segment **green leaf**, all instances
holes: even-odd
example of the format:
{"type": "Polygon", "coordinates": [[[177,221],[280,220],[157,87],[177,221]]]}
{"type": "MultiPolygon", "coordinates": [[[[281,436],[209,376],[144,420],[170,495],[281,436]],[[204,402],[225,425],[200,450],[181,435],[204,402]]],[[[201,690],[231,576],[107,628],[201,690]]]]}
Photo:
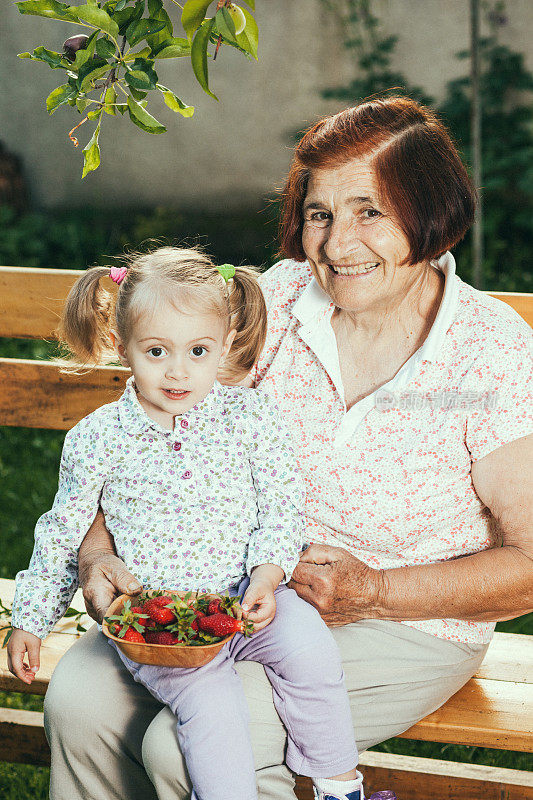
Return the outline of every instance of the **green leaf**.
{"type": "Polygon", "coordinates": [[[29,58],[33,60],[40,61],[48,64],[52,69],[65,68],[67,63],[59,53],[49,50],[45,47],[39,46],[31,53],[22,53],[17,56],[20,58],[29,58]]]}
{"type": "Polygon", "coordinates": [[[156,88],[158,77],[156,72],[153,68],[153,62],[143,58],[136,58],[130,69],[127,70],[124,77],[129,86],[140,91],[147,91],[156,88]]]}
{"type": "Polygon", "coordinates": [[[46,100],[46,107],[49,114],[53,114],[58,107],[68,102],[68,100],[72,97],[73,93],[72,87],[68,83],[59,86],[50,93],[46,100]]]}
{"type": "Polygon", "coordinates": [[[95,58],[83,64],[79,71],[77,83],[79,91],[83,93],[91,90],[91,84],[98,79],[110,71],[114,65],[106,63],[103,59],[95,58]]]}
{"type": "Polygon", "coordinates": [[[211,3],[212,0],[187,0],[183,8],[181,20],[184,29],[189,40],[191,41],[193,34],[201,25],[205,17],[207,9],[211,3]]]}
{"type": "Polygon", "coordinates": [[[126,37],[128,42],[132,47],[139,43],[143,39],[160,31],[165,27],[165,22],[151,18],[132,21],[126,31],[126,37]]]}
{"type": "Polygon", "coordinates": [[[136,89],[132,86],[130,86],[130,92],[133,98],[139,102],[143,100],[147,97],[147,91],[140,91],[136,89]]]}
{"type": "Polygon", "coordinates": [[[93,120],[99,118],[103,112],[103,108],[98,108],[87,113],[87,117],[89,120],[93,120]]]}
{"type": "Polygon", "coordinates": [[[95,49],[97,55],[104,59],[108,59],[114,56],[116,52],[116,46],[106,37],[100,37],[96,42],[95,49]]]}
{"type": "Polygon", "coordinates": [[[78,21],[76,14],[76,9],[66,4],[52,0],[26,0],[23,2],[14,3],[16,4],[20,13],[46,17],[66,21],[78,21]]]}
{"type": "Polygon", "coordinates": [[[241,8],[246,18],[246,27],[241,33],[236,36],[236,40],[240,47],[250,54],[256,61],[258,58],[258,52],[259,32],[257,24],[254,18],[246,8],[241,8]]]}
{"type": "Polygon", "coordinates": [[[227,9],[223,7],[218,10],[215,16],[215,22],[216,28],[219,34],[229,41],[236,42],[235,27],[234,23],[227,9]]]}
{"type": "Polygon", "coordinates": [[[116,105],[116,110],[118,110],[122,116],[123,116],[128,108],[128,107],[126,103],[121,103],[116,105]]]}
{"type": "Polygon", "coordinates": [[[171,39],[167,39],[161,43],[153,54],[153,57],[157,59],[176,58],[190,55],[191,46],[186,38],[178,38],[172,37],[171,39]]]}
{"type": "Polygon", "coordinates": [[[127,2],[127,0],[118,0],[115,7],[115,11],[121,11],[126,6],[127,2]]]}
{"type": "Polygon", "coordinates": [[[162,92],[164,101],[169,108],[175,112],[178,113],[187,118],[192,116],[195,110],[193,106],[186,105],[168,88],[158,84],[157,88],[162,92]]]}
{"type": "Polygon", "coordinates": [[[217,100],[216,95],[210,91],[208,84],[207,48],[214,25],[214,19],[202,24],[197,31],[192,44],[191,51],[191,60],[194,73],[199,83],[207,94],[217,100]]]}
{"type": "Polygon", "coordinates": [[[138,103],[129,95],[127,100],[130,119],[139,127],[146,132],[153,134],[160,134],[165,132],[166,128],[151,115],[138,103]]]}
{"type": "Polygon", "coordinates": [[[84,156],[84,165],[82,175],[83,179],[88,173],[88,172],[96,170],[100,164],[100,151],[98,143],[101,122],[100,120],[91,139],[83,150],[84,156]]]}
{"type": "Polygon", "coordinates": [[[86,108],[89,104],[89,100],[84,97],[78,97],[76,100],[76,105],[78,110],[80,114],[83,114],[86,108]]]}
{"type": "Polygon", "coordinates": [[[107,88],[104,98],[104,111],[109,115],[116,115],[116,110],[115,106],[117,98],[117,93],[113,85],[107,88]]]}
{"type": "Polygon", "coordinates": [[[119,26],[104,10],[92,5],[75,6],[75,12],[78,18],[106,32],[116,39],[119,34],[119,26]]]}
{"type": "Polygon", "coordinates": [[[132,22],[141,18],[144,11],[144,0],[138,0],[133,7],[127,7],[120,11],[115,11],[113,14],[113,18],[119,27],[119,34],[123,37],[129,25],[132,22]]]}
{"type": "MultiPolygon", "coordinates": [[[[253,10],[251,11],[255,11],[255,0],[243,0],[248,3],[246,4],[253,10]]],[[[244,12],[244,9],[243,10],[244,12]]]]}
{"type": "Polygon", "coordinates": [[[173,26],[169,16],[165,10],[162,8],[150,14],[151,17],[165,23],[164,27],[158,32],[152,35],[146,37],[146,41],[153,50],[160,47],[160,46],[165,40],[173,38],[173,26]]]}

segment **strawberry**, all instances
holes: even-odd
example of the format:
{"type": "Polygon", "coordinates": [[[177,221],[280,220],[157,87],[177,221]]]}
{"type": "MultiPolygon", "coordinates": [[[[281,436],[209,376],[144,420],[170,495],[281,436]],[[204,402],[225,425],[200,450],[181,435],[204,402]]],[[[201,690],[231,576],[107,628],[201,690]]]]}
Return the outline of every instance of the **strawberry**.
{"type": "Polygon", "coordinates": [[[145,643],[145,639],[143,635],[133,627],[129,627],[121,638],[126,641],[138,643],[145,643]]]}
{"type": "Polygon", "coordinates": [[[171,645],[176,644],[180,642],[180,637],[168,631],[148,631],[145,635],[145,641],[152,644],[171,645]]]}
{"type": "Polygon", "coordinates": [[[170,609],[166,607],[167,603],[156,602],[161,598],[152,598],[144,603],[143,612],[148,615],[150,619],[159,624],[165,625],[176,620],[176,616],[170,609]]]}
{"type": "Polygon", "coordinates": [[[210,634],[219,637],[225,637],[235,632],[242,632],[245,636],[250,635],[253,631],[253,624],[243,620],[238,620],[226,614],[220,613],[204,617],[199,619],[198,623],[200,628],[210,634]]]}
{"type": "Polygon", "coordinates": [[[199,629],[199,620],[204,617],[206,616],[206,614],[197,608],[195,611],[195,617],[191,623],[190,622],[190,626],[196,633],[199,629]]]}
{"type": "Polygon", "coordinates": [[[207,615],[213,615],[217,614],[221,612],[222,600],[221,598],[217,598],[210,601],[208,605],[207,611],[207,615]]]}
{"type": "Polygon", "coordinates": [[[169,605],[173,602],[173,598],[169,595],[159,595],[150,599],[149,603],[150,602],[155,605],[165,606],[169,605]]]}

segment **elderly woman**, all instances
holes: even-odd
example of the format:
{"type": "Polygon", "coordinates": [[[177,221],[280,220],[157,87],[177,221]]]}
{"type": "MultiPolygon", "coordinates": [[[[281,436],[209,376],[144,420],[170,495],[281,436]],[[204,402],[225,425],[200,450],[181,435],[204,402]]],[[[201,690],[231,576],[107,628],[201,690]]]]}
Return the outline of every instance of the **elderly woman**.
{"type": "MultiPolygon", "coordinates": [[[[249,384],[274,396],[290,428],[307,488],[306,517],[309,543],[290,583],[299,595],[317,607],[334,632],[342,657],[360,751],[406,730],[456,692],[479,667],[497,620],[515,617],[533,608],[531,330],[510,308],[460,281],[449,249],[462,238],[473,218],[475,193],[447,132],[431,112],[402,97],[368,102],[317,122],[298,144],[284,194],[281,244],[288,258],[264,273],[262,286],[269,310],[269,338],[249,384]]],[[[46,723],[52,750],[51,799],[185,800],[191,788],[177,744],[172,714],[116,666],[117,657],[95,627],[66,654],[55,673],[46,700],[46,723]]],[[[293,797],[293,779],[283,764],[286,735],[272,703],[271,688],[259,664],[238,664],[249,703],[260,799],[293,797]]],[[[133,589],[137,583],[113,553],[113,544],[98,517],[80,550],[80,577],[89,601],[99,616],[116,593],[133,589]]]]}

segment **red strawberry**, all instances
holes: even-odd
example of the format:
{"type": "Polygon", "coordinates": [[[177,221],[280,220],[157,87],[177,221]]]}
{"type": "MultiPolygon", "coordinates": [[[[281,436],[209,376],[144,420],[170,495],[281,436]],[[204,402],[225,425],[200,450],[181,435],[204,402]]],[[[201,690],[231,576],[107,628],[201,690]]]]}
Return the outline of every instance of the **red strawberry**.
{"type": "Polygon", "coordinates": [[[146,602],[150,602],[155,605],[166,606],[173,602],[173,598],[168,595],[160,595],[152,598],[146,602]]]}
{"type": "Polygon", "coordinates": [[[204,617],[206,616],[206,614],[197,608],[195,611],[195,615],[196,615],[192,622],[191,622],[190,626],[196,633],[199,629],[199,620],[204,617]]]}
{"type": "Polygon", "coordinates": [[[145,639],[147,643],[155,644],[170,645],[178,644],[180,640],[179,636],[168,631],[150,631],[145,634],[145,639]]]}
{"type": "Polygon", "coordinates": [[[129,627],[122,638],[126,641],[139,643],[143,643],[146,641],[143,635],[133,627],[129,627]]]}
{"type": "Polygon", "coordinates": [[[226,614],[220,613],[201,618],[198,623],[200,628],[210,634],[219,637],[224,637],[236,632],[241,632],[245,635],[249,635],[253,630],[253,625],[245,620],[238,620],[226,614]]]}
{"type": "Polygon", "coordinates": [[[222,598],[217,598],[211,600],[208,605],[207,615],[212,615],[217,614],[221,612],[222,598]]]}
{"type": "Polygon", "coordinates": [[[159,602],[155,602],[161,598],[153,598],[144,603],[143,612],[147,614],[150,618],[150,619],[159,624],[164,625],[174,621],[176,618],[175,614],[167,607],[159,602]]]}

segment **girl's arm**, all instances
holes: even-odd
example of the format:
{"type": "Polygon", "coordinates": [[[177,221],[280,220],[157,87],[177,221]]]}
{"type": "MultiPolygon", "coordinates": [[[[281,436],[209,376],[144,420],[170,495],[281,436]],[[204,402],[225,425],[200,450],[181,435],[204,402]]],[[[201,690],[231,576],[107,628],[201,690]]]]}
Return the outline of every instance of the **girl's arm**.
{"type": "Polygon", "coordinates": [[[69,606],[78,584],[77,553],[85,533],[93,520],[98,508],[99,500],[106,477],[106,459],[103,448],[97,448],[96,428],[101,431],[101,423],[96,426],[90,415],[75,426],[66,436],[62,454],[57,493],[51,510],[42,515],[36,524],[34,549],[28,569],[19,572],[16,578],[16,587],[12,613],[12,625],[42,639],[47,635],[69,606]]]}
{"type": "Polygon", "coordinates": [[[136,594],[140,592],[142,587],[138,580],[128,571],[123,561],[117,556],[113,538],[105,526],[104,514],[100,508],[80,547],[78,554],[79,583],[82,588],[87,611],[91,617],[100,623],[108,607],[116,596],[123,593],[136,594]]]}
{"type": "Polygon", "coordinates": [[[250,399],[254,404],[249,419],[250,430],[249,461],[256,493],[258,527],[253,532],[249,543],[246,567],[249,575],[258,565],[277,565],[284,574],[279,580],[288,580],[298,562],[303,539],[303,521],[302,512],[305,500],[303,481],[298,471],[290,436],[272,399],[266,393],[250,392],[250,399]]]}
{"type": "Polygon", "coordinates": [[[302,597],[315,605],[329,624],[345,624],[361,618],[374,618],[388,620],[415,620],[443,618],[489,621],[511,619],[533,610],[533,436],[526,436],[504,445],[473,464],[472,479],[477,493],[500,524],[503,546],[444,562],[385,570],[373,570],[341,548],[313,545],[303,554],[301,563],[296,569],[291,584],[302,597]]]}

